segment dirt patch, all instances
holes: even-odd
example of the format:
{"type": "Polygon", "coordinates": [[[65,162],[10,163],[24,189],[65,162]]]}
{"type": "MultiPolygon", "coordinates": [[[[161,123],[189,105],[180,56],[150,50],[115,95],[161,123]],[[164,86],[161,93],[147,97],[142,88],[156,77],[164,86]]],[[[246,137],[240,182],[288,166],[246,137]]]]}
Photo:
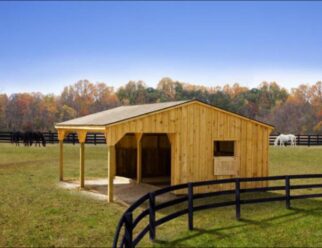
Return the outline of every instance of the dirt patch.
{"type": "MultiPolygon", "coordinates": [[[[161,188],[156,186],[144,183],[138,184],[135,181],[128,178],[120,177],[116,177],[114,180],[114,199],[115,201],[126,205],[130,205],[138,199],[149,192],[154,191],[161,188]]],[[[84,189],[80,189],[80,185],[79,181],[67,181],[59,182],[59,186],[66,189],[86,195],[95,199],[102,200],[107,200],[107,189],[108,185],[107,183],[107,179],[96,179],[94,180],[85,180],[85,185],[84,189]]],[[[168,193],[157,198],[157,201],[160,202],[168,201],[177,197],[174,194],[168,193]]]]}

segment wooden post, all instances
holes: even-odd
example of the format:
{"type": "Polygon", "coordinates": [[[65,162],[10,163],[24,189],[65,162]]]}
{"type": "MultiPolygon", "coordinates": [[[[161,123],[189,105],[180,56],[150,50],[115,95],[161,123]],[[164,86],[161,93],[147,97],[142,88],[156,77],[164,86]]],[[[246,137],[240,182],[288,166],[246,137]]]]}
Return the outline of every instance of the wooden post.
{"type": "Polygon", "coordinates": [[[84,188],[84,164],[85,160],[84,155],[84,142],[81,142],[80,145],[80,187],[83,188],[84,188]]]}
{"type": "Polygon", "coordinates": [[[113,187],[114,189],[113,181],[115,174],[116,163],[115,150],[115,145],[109,145],[108,148],[108,188],[107,196],[108,194],[108,202],[113,202],[113,187]]]}
{"type": "Polygon", "coordinates": [[[188,183],[188,226],[189,230],[193,230],[193,188],[192,183],[188,183]]]}
{"type": "Polygon", "coordinates": [[[60,177],[59,175],[59,180],[62,181],[63,181],[63,160],[64,162],[63,156],[64,158],[63,154],[64,156],[63,151],[63,140],[59,140],[60,154],[60,160],[59,173],[60,177]]]}
{"type": "Polygon", "coordinates": [[[286,208],[289,209],[291,208],[290,197],[290,178],[291,177],[287,176],[285,178],[285,194],[286,204],[286,208]]]}
{"type": "Polygon", "coordinates": [[[240,220],[240,182],[238,177],[235,182],[235,198],[236,214],[236,219],[239,220],[240,220]]]}
{"type": "Polygon", "coordinates": [[[170,143],[171,147],[171,173],[170,171],[171,177],[170,184],[172,185],[177,183],[175,175],[177,175],[176,170],[176,156],[175,149],[176,145],[175,140],[175,134],[171,133],[167,133],[168,139],[170,143]]]}
{"type": "Polygon", "coordinates": [[[138,133],[134,136],[136,136],[137,146],[137,182],[138,184],[141,183],[142,179],[142,144],[141,140],[143,135],[143,133],[138,133]]]}
{"type": "Polygon", "coordinates": [[[156,234],[155,217],[155,193],[153,192],[151,193],[149,193],[149,234],[150,240],[154,241],[155,239],[156,234]]]}
{"type": "Polygon", "coordinates": [[[85,161],[85,153],[84,155],[85,149],[84,144],[85,144],[87,132],[84,130],[79,130],[78,132],[77,130],[78,140],[80,144],[80,187],[83,188],[84,188],[85,184],[84,167],[85,161]]]}
{"type": "Polygon", "coordinates": [[[62,181],[63,181],[63,176],[64,178],[63,172],[63,168],[64,166],[63,161],[64,163],[63,154],[63,145],[64,139],[67,134],[68,133],[64,130],[62,130],[58,129],[58,136],[60,152],[59,167],[59,180],[62,181]]]}
{"type": "Polygon", "coordinates": [[[125,234],[124,232],[125,240],[125,248],[133,248],[133,215],[130,211],[129,213],[126,213],[124,217],[125,219],[125,234]]]}

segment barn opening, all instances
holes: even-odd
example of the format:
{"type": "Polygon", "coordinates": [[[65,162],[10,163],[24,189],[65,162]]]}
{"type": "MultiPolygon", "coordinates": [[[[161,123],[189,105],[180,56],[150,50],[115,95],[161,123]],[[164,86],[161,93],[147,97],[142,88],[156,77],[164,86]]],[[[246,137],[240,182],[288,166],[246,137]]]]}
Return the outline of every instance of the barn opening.
{"type": "Polygon", "coordinates": [[[220,156],[229,157],[233,157],[235,154],[235,142],[233,141],[214,141],[214,156],[220,156]]]}
{"type": "Polygon", "coordinates": [[[171,146],[167,134],[156,133],[144,134],[139,138],[133,133],[127,133],[116,145],[116,175],[138,180],[138,173],[140,173],[140,178],[139,182],[161,186],[170,185],[171,181],[171,146]],[[138,146],[141,151],[141,159],[138,161],[138,146]],[[141,160],[141,168],[138,168],[139,164],[141,160]]]}

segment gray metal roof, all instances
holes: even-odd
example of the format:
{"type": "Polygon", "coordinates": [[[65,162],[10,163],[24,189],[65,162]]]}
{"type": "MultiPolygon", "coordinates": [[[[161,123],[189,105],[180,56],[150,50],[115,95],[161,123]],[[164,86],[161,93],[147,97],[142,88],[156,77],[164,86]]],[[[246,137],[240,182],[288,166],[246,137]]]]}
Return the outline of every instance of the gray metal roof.
{"type": "Polygon", "coordinates": [[[168,102],[148,104],[136,105],[124,106],[118,107],[104,111],[93,114],[88,115],[78,118],[56,124],[57,127],[62,126],[105,126],[114,123],[129,119],[153,112],[183,104],[191,100],[186,101],[182,101],[168,102]]]}

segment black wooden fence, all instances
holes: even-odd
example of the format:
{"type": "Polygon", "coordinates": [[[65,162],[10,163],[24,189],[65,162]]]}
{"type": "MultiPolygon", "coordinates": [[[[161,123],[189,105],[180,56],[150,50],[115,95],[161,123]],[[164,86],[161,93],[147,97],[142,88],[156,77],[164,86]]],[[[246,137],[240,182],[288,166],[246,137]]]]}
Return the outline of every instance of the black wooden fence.
{"type": "MultiPolygon", "coordinates": [[[[322,145],[322,135],[295,135],[296,137],[296,145],[305,146],[313,146],[322,145]]],[[[277,136],[278,135],[271,135],[270,138],[270,145],[274,145],[274,142],[277,136]]]]}
{"type": "MultiPolygon", "coordinates": [[[[307,146],[311,146],[322,145],[322,135],[296,135],[297,140],[296,141],[296,145],[307,146]]],[[[104,144],[106,143],[105,136],[101,133],[87,133],[86,143],[91,144],[104,144]]],[[[43,134],[45,138],[47,143],[51,144],[58,143],[58,139],[57,134],[56,132],[43,132],[43,134]]],[[[0,132],[0,143],[7,143],[11,142],[12,132],[0,132]]],[[[66,143],[70,143],[74,144],[78,143],[77,134],[75,133],[71,133],[65,138],[64,142],[66,143]]],[[[270,144],[270,145],[274,145],[274,140],[276,139],[277,135],[271,135],[269,140],[270,144]]]]}
{"type": "MultiPolygon", "coordinates": [[[[91,144],[106,144],[106,142],[104,134],[100,133],[88,133],[86,139],[86,143],[91,144]]],[[[58,136],[57,132],[42,132],[45,138],[47,144],[53,144],[58,143],[58,136]]],[[[12,139],[12,132],[0,132],[0,143],[10,143],[12,139]]],[[[75,133],[71,133],[67,135],[68,136],[64,139],[64,143],[69,143],[74,144],[78,143],[77,134],[75,133]]]]}
{"type": "Polygon", "coordinates": [[[304,175],[292,175],[248,178],[237,178],[197,182],[182,184],[163,188],[147,194],[140,198],[125,211],[119,222],[114,236],[113,247],[135,247],[148,232],[151,240],[155,240],[156,234],[156,227],[180,216],[187,215],[187,224],[189,230],[193,230],[194,226],[194,212],[214,208],[229,206],[235,206],[235,211],[236,219],[239,220],[241,216],[241,205],[277,201],[285,201],[286,208],[291,208],[291,200],[309,198],[322,197],[322,193],[295,195],[291,195],[291,190],[302,189],[322,188],[322,184],[305,184],[295,185],[290,182],[294,179],[305,179],[322,178],[322,174],[308,174],[304,175]],[[195,194],[194,189],[199,187],[219,184],[234,184],[234,190],[228,190],[195,194]],[[282,191],[286,193],[271,197],[248,199],[241,198],[241,193],[253,192],[282,191]],[[203,205],[195,205],[195,199],[215,197],[220,195],[233,195],[235,199],[223,202],[207,203],[203,205]],[[156,197],[179,189],[183,189],[187,190],[188,194],[171,200],[157,204],[156,197]],[[241,183],[254,182],[267,182],[269,181],[283,181],[282,186],[277,186],[250,188],[245,189],[241,188],[241,183]],[[185,204],[186,208],[177,211],[159,219],[156,219],[156,211],[172,206],[178,206],[179,203],[185,204]],[[135,236],[133,231],[139,224],[143,224],[142,221],[146,217],[148,217],[148,224],[139,231],[135,236]],[[141,211],[134,219],[133,211],[141,211]]]}

